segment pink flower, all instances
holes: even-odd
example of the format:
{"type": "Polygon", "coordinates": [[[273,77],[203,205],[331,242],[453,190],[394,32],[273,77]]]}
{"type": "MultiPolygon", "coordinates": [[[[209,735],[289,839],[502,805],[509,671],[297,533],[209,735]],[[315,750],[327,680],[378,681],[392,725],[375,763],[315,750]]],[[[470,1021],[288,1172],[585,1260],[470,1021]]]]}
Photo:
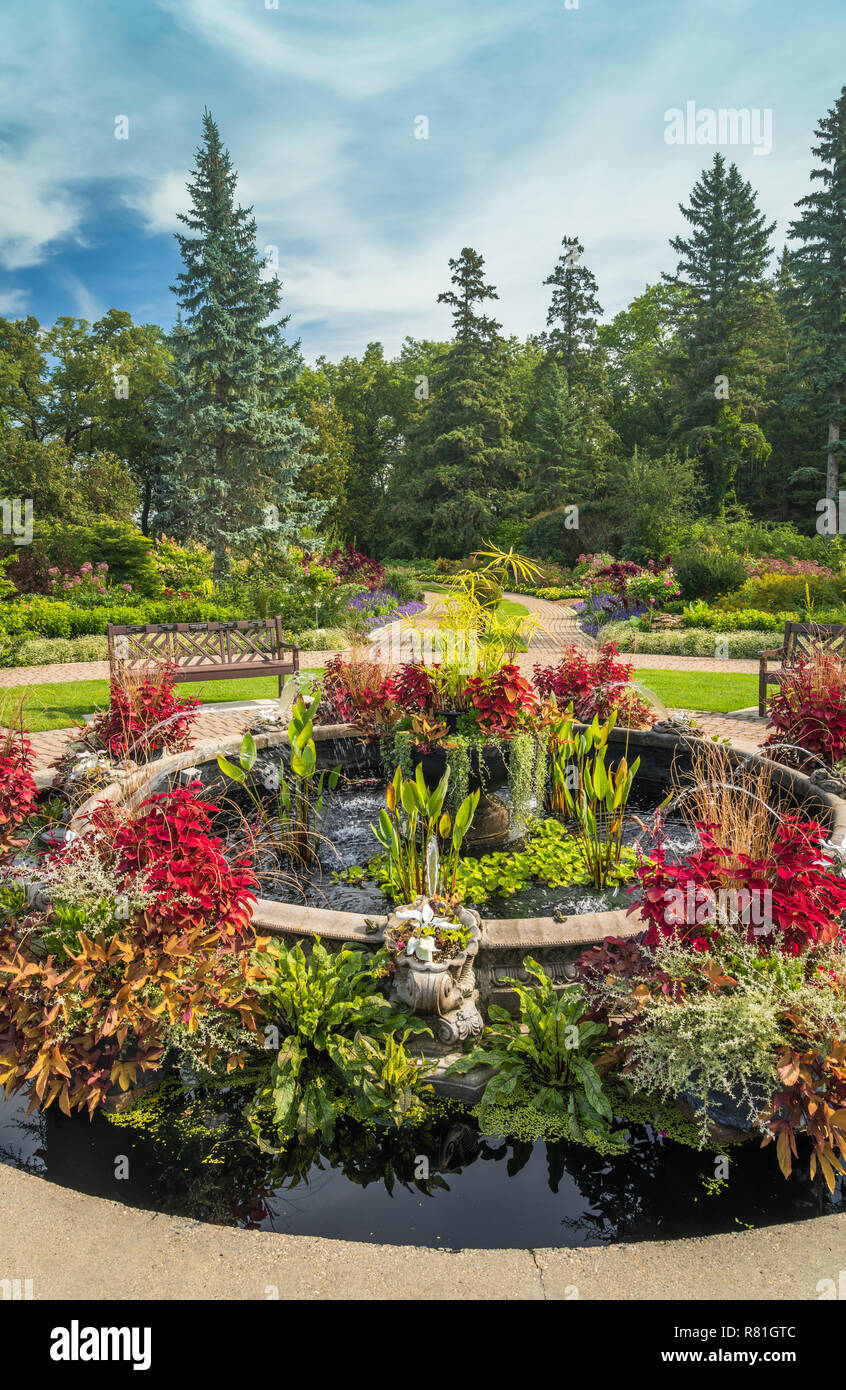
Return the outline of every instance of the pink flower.
{"type": "Polygon", "coordinates": [[[93,566],[90,561],[86,561],[81,565],[80,570],[80,574],[90,574],[93,570],[93,566]]]}
{"type": "Polygon", "coordinates": [[[59,575],[60,571],[58,567],[49,567],[47,573],[52,576],[56,576],[59,575]]]}
{"type": "Polygon", "coordinates": [[[109,567],[106,562],[100,562],[97,566],[98,572],[103,573],[107,572],[109,567]]]}

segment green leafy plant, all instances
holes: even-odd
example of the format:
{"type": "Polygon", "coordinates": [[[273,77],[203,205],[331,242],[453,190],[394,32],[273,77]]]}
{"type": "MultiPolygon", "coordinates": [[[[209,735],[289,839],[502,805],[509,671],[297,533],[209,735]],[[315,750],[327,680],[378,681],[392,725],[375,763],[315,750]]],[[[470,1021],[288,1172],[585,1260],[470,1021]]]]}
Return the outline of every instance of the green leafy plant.
{"type": "Polygon", "coordinates": [[[594,887],[603,888],[620,868],[624,815],[634,780],[640,765],[639,756],[630,766],[624,754],[614,771],[609,771],[606,764],[609,736],[616,722],[616,711],[601,726],[596,715],[583,733],[575,730],[572,709],[567,715],[550,726],[551,774],[551,801],[553,810],[567,815],[575,820],[585,861],[588,866],[594,887]]]}
{"type": "Polygon", "coordinates": [[[579,986],[568,986],[558,994],[537,960],[526,956],[523,967],[535,983],[527,986],[516,980],[502,981],[515,989],[519,1004],[518,1019],[494,1004],[489,1007],[490,1026],[479,1043],[449,1068],[448,1074],[462,1074],[481,1064],[497,1068],[486,1087],[479,1111],[483,1125],[494,1110],[515,1102],[530,1105],[539,1115],[565,1121],[571,1138],[580,1141],[595,1135],[608,1141],[613,1113],[598,1065],[605,1026],[587,1018],[583,994],[579,986]]]}
{"type": "Polygon", "coordinates": [[[275,806],[271,814],[265,801],[248,779],[257,759],[257,745],[249,731],[242,739],[238,765],[221,755],[217,757],[222,772],[245,789],[257,811],[262,828],[278,857],[289,857],[303,864],[311,864],[317,859],[318,837],[317,826],[323,810],[325,783],[330,790],[336,787],[340,774],[339,765],[327,773],[325,769],[318,772],[316,748],[313,736],[313,721],[320,702],[319,694],[308,706],[300,695],[293,706],[288,731],[290,750],[290,776],[283,760],[280,764],[275,806]]]}
{"type": "Polygon", "coordinates": [[[348,946],[332,954],[316,939],[307,957],[301,942],[292,947],[279,942],[253,954],[253,962],[259,972],[255,987],[270,1026],[269,1040],[275,1043],[269,1072],[262,1077],[247,1113],[254,1136],[266,1147],[263,1131],[269,1121],[276,1138],[284,1143],[296,1136],[302,1143],[317,1132],[326,1142],[333,1138],[338,1111],[344,1095],[358,1105],[362,1117],[374,1122],[396,1124],[419,1117],[422,1110],[421,1092],[429,1068],[409,1056],[404,1046],[411,1032],[428,1032],[421,1021],[393,1008],[380,990],[380,982],[388,973],[388,955],[383,949],[371,954],[348,946]]]}
{"type": "Polygon", "coordinates": [[[397,884],[403,901],[411,903],[421,896],[454,896],[462,843],[471,824],[480,798],[479,790],[467,796],[458,808],[454,820],[444,808],[450,773],[448,766],[436,787],[430,794],[425,783],[422,765],[418,764],[413,779],[405,780],[399,766],[386,792],[386,807],[380,811],[378,826],[371,827],[379,843],[389,856],[392,880],[397,884]],[[447,844],[447,855],[432,854],[432,845],[437,851],[438,837],[447,844]]]}

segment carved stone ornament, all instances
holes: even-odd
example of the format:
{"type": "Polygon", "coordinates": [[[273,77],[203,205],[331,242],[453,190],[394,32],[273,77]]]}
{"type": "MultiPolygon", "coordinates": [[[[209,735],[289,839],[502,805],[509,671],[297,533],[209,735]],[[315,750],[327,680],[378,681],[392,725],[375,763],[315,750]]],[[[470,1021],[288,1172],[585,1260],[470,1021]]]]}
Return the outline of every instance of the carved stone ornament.
{"type": "MultiPolygon", "coordinates": [[[[405,952],[394,953],[395,972],[391,987],[391,999],[427,1021],[437,1042],[447,1046],[455,1046],[482,1032],[484,1024],[479,1008],[474,962],[478,953],[481,935],[479,914],[469,909],[461,908],[457,915],[461,924],[472,931],[467,947],[453,956],[442,960],[422,960],[405,952]]],[[[391,914],[385,932],[386,943],[391,947],[391,939],[409,928],[395,914],[391,914]]]]}

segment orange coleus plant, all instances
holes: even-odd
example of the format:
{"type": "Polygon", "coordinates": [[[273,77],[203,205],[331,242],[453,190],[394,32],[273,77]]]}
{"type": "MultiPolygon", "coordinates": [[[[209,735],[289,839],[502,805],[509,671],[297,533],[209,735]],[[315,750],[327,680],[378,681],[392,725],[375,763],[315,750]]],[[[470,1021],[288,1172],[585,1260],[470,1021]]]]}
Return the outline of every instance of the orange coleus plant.
{"type": "Polygon", "coordinates": [[[829,1190],[833,1193],[838,1176],[846,1174],[846,1042],[835,1040],[826,1048],[812,1047],[802,1052],[786,1047],[780,1052],[777,1070],[785,1089],[773,1095],[770,1114],[765,1117],[771,1132],[763,1141],[764,1146],[775,1140],[778,1162],[786,1178],[792,1172],[792,1159],[797,1156],[795,1130],[802,1128],[814,1147],[810,1162],[810,1176],[814,1178],[818,1165],[829,1190]]]}
{"type": "MultiPolygon", "coordinates": [[[[52,914],[5,919],[0,935],[0,1082],[7,1095],[27,1091],[33,1109],[57,1103],[66,1114],[86,1108],[90,1115],[115,1088],[125,1091],[163,1064],[172,1028],[185,1029],[194,1058],[203,1066],[231,1071],[242,1067],[252,1046],[263,1046],[262,1013],[252,989],[257,973],[250,956],[258,942],[250,918],[254,881],[246,861],[228,864],[218,839],[209,833],[209,807],[191,789],[156,796],[124,819],[111,807],[96,816],[88,835],[117,885],[145,883],[145,902],[125,923],[116,920],[96,931],[81,930],[48,953],[43,938],[50,935],[52,914]]],[[[82,855],[79,839],[66,849],[68,875],[82,855]]]]}
{"type": "Polygon", "coordinates": [[[67,952],[67,958],[38,958],[7,930],[0,937],[0,1082],[8,1095],[28,1089],[32,1108],[46,1108],[56,1100],[65,1113],[86,1108],[90,1115],[116,1086],[124,1091],[160,1066],[166,1051],[166,1036],[172,1025],[183,1024],[190,1035],[212,1023],[214,1036],[197,1050],[198,1061],[212,1067],[222,1063],[229,1072],[242,1066],[248,1054],[244,1035],[262,1046],[261,1013],[251,989],[256,973],[247,950],[221,950],[219,933],[195,926],[183,933],[163,934],[146,913],[112,941],[80,935],[78,952],[67,952]]]}

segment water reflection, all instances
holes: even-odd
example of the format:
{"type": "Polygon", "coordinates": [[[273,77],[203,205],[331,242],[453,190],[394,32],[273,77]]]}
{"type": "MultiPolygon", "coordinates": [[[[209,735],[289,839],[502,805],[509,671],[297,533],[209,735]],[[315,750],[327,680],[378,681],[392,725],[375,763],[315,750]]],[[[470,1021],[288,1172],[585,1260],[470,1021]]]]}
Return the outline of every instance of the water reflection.
{"type": "Polygon", "coordinates": [[[644,1127],[632,1127],[627,1152],[609,1157],[570,1143],[533,1143],[485,1136],[467,1113],[440,1114],[421,1127],[393,1132],[368,1130],[341,1117],[333,1144],[295,1145],[281,1155],[264,1154],[252,1142],[240,1114],[243,1098],[213,1093],[162,1104],[153,1131],[58,1115],[25,1117],[25,1104],[13,1101],[0,1104],[0,1158],[66,1186],[128,1204],[212,1223],[355,1240],[460,1248],[597,1245],[613,1242],[700,1235],[821,1215],[843,1206],[843,1184],[831,1198],[820,1181],[809,1181],[805,1162],[788,1182],[780,1176],[771,1147],[763,1151],[755,1143],[730,1150],[729,1178],[714,1188],[714,1153],[694,1151],[644,1127]]]}

